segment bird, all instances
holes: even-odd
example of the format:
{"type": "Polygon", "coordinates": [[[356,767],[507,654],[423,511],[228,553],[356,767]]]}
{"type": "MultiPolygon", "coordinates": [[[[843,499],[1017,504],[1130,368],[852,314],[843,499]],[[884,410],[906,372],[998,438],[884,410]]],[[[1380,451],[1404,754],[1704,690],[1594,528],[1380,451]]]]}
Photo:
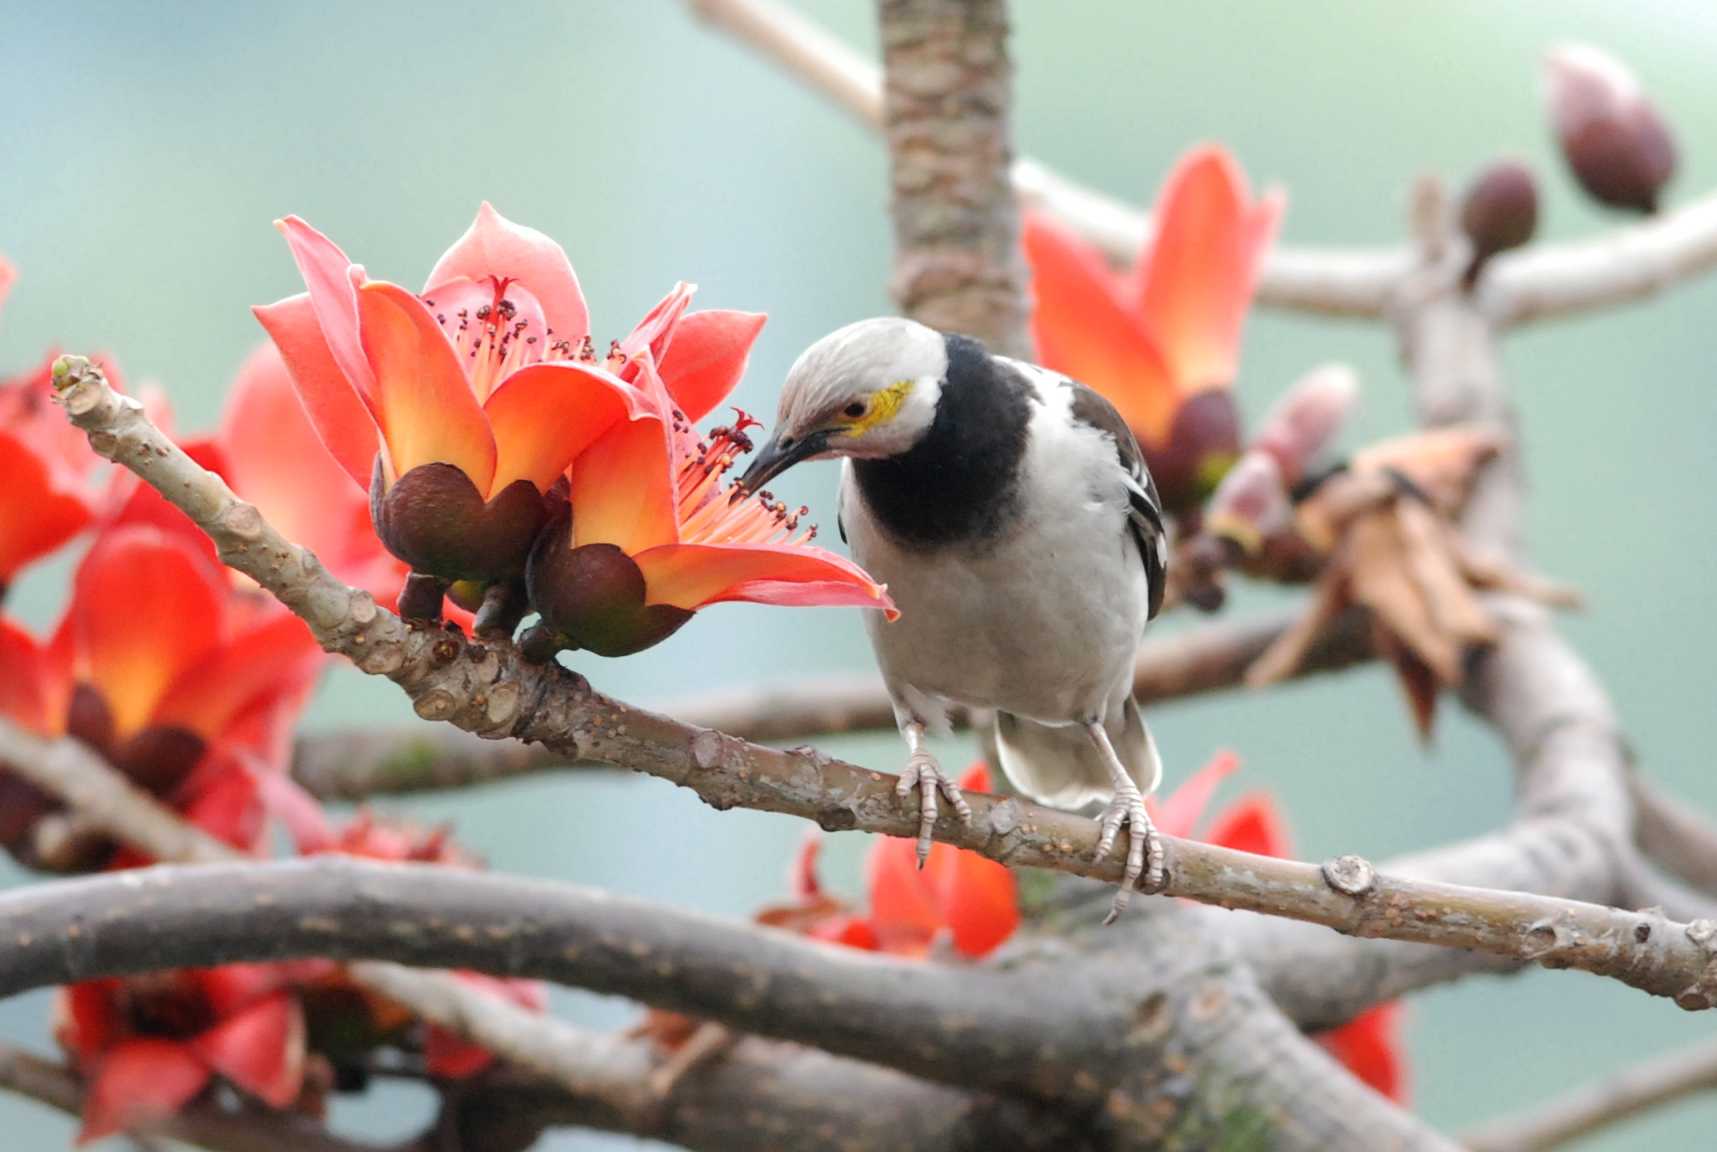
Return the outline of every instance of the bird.
{"type": "Polygon", "coordinates": [[[909,758],[895,790],[904,805],[918,792],[920,867],[928,853],[941,796],[967,825],[971,806],[926,746],[929,735],[945,731],[954,706],[993,711],[998,763],[1017,793],[1067,811],[1103,802],[1097,859],[1109,856],[1123,827],[1129,832],[1124,876],[1106,923],[1121,915],[1142,875],[1148,891],[1160,890],[1165,878],[1163,848],[1143,800],[1162,780],[1162,760],[1132,694],[1133,660],[1145,626],[1163,604],[1168,553],[1162,506],[1142,452],[1120,413],[1094,389],[1036,364],[990,352],[981,341],[895,316],[850,323],[815,342],[796,359],[783,384],[774,431],[737,483],[750,494],[798,463],[833,458],[842,460],[837,524],[856,561],[888,587],[900,614],[894,623],[867,612],[866,626],[909,758]]]}

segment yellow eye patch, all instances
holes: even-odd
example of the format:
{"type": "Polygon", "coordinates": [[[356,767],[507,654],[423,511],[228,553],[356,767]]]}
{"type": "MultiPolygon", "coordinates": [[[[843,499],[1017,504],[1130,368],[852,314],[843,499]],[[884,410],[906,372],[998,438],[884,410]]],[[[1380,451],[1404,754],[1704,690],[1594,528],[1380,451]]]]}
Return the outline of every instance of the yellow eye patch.
{"type": "Polygon", "coordinates": [[[890,420],[896,415],[913,388],[914,381],[909,379],[898,381],[879,391],[872,396],[864,414],[846,424],[844,430],[849,435],[858,436],[890,420]]]}

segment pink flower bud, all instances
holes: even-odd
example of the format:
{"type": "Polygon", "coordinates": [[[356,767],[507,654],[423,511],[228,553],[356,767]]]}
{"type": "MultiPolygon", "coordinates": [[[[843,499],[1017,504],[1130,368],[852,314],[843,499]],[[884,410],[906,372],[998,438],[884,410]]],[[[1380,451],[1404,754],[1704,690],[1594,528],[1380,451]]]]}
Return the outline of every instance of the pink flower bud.
{"type": "Polygon", "coordinates": [[[1267,538],[1288,526],[1291,516],[1286,486],[1274,455],[1259,451],[1249,451],[1221,480],[1206,512],[1206,530],[1210,535],[1233,542],[1246,554],[1254,554],[1267,538]]]}
{"type": "Polygon", "coordinates": [[[1498,253],[1527,244],[1535,232],[1538,220],[1538,196],[1534,174],[1520,161],[1504,160],[1488,166],[1469,185],[1461,204],[1460,225],[1472,246],[1472,256],[1464,280],[1470,288],[1485,262],[1498,253]]]}
{"type": "Polygon", "coordinates": [[[1273,458],[1283,490],[1290,489],[1302,480],[1312,462],[1336,434],[1357,400],[1358,379],[1347,365],[1333,363],[1317,367],[1301,377],[1273,406],[1249,449],[1273,458]]]}
{"type": "Polygon", "coordinates": [[[1569,166],[1585,191],[1603,204],[1646,213],[1655,212],[1662,189],[1674,173],[1677,149],[1666,125],[1625,65],[1590,45],[1569,44],[1548,52],[1545,66],[1546,98],[1552,125],[1569,166]]]}

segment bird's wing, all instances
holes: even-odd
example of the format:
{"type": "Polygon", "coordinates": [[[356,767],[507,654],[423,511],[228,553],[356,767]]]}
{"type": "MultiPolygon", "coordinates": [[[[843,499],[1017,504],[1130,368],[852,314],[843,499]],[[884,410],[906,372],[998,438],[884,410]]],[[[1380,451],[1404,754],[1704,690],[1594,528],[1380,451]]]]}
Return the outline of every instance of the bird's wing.
{"type": "Polygon", "coordinates": [[[1069,412],[1073,419],[1108,435],[1115,443],[1119,463],[1124,473],[1129,503],[1128,527],[1137,543],[1147,575],[1149,594],[1147,619],[1154,618],[1159,612],[1165,591],[1168,548],[1160,497],[1135,437],[1116,408],[1098,392],[1074,380],[1064,378],[1064,385],[1071,393],[1069,412]]]}

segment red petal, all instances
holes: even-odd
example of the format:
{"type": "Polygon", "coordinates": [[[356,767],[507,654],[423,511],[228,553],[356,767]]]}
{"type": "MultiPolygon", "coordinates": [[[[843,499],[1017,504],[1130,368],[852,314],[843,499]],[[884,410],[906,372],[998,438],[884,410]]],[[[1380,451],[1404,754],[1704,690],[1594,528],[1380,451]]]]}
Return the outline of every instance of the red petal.
{"type": "Polygon", "coordinates": [[[224,577],[188,544],[150,527],[124,527],[101,536],[76,571],[70,617],[75,628],[79,678],[90,682],[109,705],[120,740],[145,727],[175,681],[204,662],[219,641],[227,593],[224,577]]]}
{"type": "Polygon", "coordinates": [[[187,822],[242,852],[251,853],[260,848],[266,813],[257,780],[229,756],[215,752],[225,765],[187,799],[181,799],[176,804],[187,822]]]}
{"type": "Polygon", "coordinates": [[[216,1019],[229,1017],[281,991],[292,982],[293,974],[287,965],[252,963],[223,965],[217,968],[192,970],[191,974],[199,993],[216,1019]]]}
{"type": "MultiPolygon", "coordinates": [[[[312,311],[329,357],[360,396],[373,398],[375,391],[374,373],[363,346],[357,290],[364,278],[362,268],[353,264],[342,250],[328,238],[294,215],[275,222],[285,239],[307,288],[312,311]]],[[[293,350],[282,347],[290,364],[293,350]]]]}
{"type": "Polygon", "coordinates": [[[1285,821],[1271,797],[1267,793],[1256,792],[1244,796],[1216,817],[1203,839],[1210,844],[1269,857],[1287,857],[1292,855],[1291,839],[1285,821]]]}
{"type": "Polygon", "coordinates": [[[1153,806],[1153,818],[1157,827],[1166,835],[1185,838],[1190,836],[1221,782],[1239,767],[1239,758],[1231,752],[1220,752],[1199,769],[1175,790],[1153,806]]]}
{"type": "Polygon", "coordinates": [[[723,310],[707,310],[686,314],[678,325],[669,348],[660,361],[659,374],[687,420],[695,424],[724,401],[743,377],[751,349],[768,318],[765,314],[723,310]]]}
{"type": "Polygon", "coordinates": [[[493,434],[497,456],[490,494],[494,495],[516,480],[526,479],[545,492],[584,449],[621,420],[633,417],[642,412],[640,395],[608,371],[573,363],[557,362],[530,366],[508,376],[489,397],[483,408],[493,434]]]}
{"type": "MultiPolygon", "coordinates": [[[[452,1080],[465,1079],[480,1073],[493,1062],[494,1056],[485,1049],[432,1024],[426,1031],[425,1050],[426,1065],[431,1076],[452,1080]]],[[[529,981],[504,980],[472,972],[459,971],[453,974],[461,981],[524,1008],[540,1012],[546,1007],[546,999],[541,986],[529,981]]]]}
{"type": "Polygon", "coordinates": [[[323,447],[365,493],[369,488],[374,459],[380,443],[379,430],[369,408],[334,359],[316,317],[310,295],[302,294],[251,309],[280,353],[294,383],[300,403],[323,447]]]}
{"type": "Polygon", "coordinates": [[[296,1101],[303,1087],[306,1031],[302,1008],[296,997],[282,992],[226,1018],[196,1037],[191,1043],[194,1052],[224,1078],[273,1107],[284,1108],[296,1101]]]}
{"type": "Polygon", "coordinates": [[[946,879],[939,889],[943,918],[952,930],[954,947],[962,954],[975,959],[985,956],[1012,936],[1020,921],[1016,878],[1007,867],[974,852],[937,844],[932,854],[942,848],[952,863],[947,866],[946,879]]]}
{"type": "Polygon", "coordinates": [[[4,303],[16,278],[16,271],[14,265],[0,255],[0,306],[4,303]]]}
{"type": "Polygon", "coordinates": [[[120,1042],[106,1053],[83,1101],[83,1124],[76,1141],[81,1146],[126,1129],[157,1122],[175,1115],[207,1085],[212,1072],[184,1043],[164,1039],[140,1037],[120,1042]]]}
{"type": "Polygon", "coordinates": [[[364,348],[375,371],[375,404],[395,477],[423,464],[442,461],[462,470],[481,492],[487,492],[495,469],[495,443],[456,352],[431,314],[417,298],[396,285],[378,280],[365,284],[358,294],[364,348]]]}
{"type": "Polygon", "coordinates": [[[1166,362],[1148,332],[1126,308],[1114,279],[1099,253],[1059,225],[1038,214],[1027,214],[1023,228],[1025,254],[1030,265],[1035,302],[1032,321],[1039,361],[1088,385],[1109,400],[1148,449],[1164,443],[1182,399],[1166,362]]]}
{"type": "Polygon", "coordinates": [[[652,415],[614,424],[572,462],[570,475],[575,545],[613,543],[632,555],[678,539],[667,425],[652,415]]]}
{"type": "Polygon", "coordinates": [[[646,601],[694,610],[714,602],[741,601],[798,606],[854,606],[884,609],[897,616],[883,586],[876,583],[855,564],[835,554],[812,546],[787,544],[768,545],[669,544],[634,556],[646,580],[646,601]]]}
{"type": "Polygon", "coordinates": [[[680,281],[669,294],[659,301],[620,343],[621,351],[629,358],[648,348],[654,363],[661,364],[672,343],[677,340],[677,329],[696,290],[696,285],[680,281]]]}
{"type": "Polygon", "coordinates": [[[50,652],[29,633],[10,621],[0,618],[0,693],[0,716],[34,732],[45,735],[56,735],[63,729],[69,690],[50,657],[50,652]]]}
{"type": "Polygon", "coordinates": [[[156,710],[156,722],[178,725],[214,741],[221,739],[236,720],[267,697],[301,693],[306,682],[315,678],[323,665],[322,652],[304,622],[287,612],[278,612],[254,627],[220,644],[173,683],[156,710]]]}
{"type": "Polygon", "coordinates": [[[57,1043],[69,1053],[78,1068],[93,1068],[102,1055],[124,1035],[125,1024],[117,999],[118,982],[111,980],[98,980],[61,987],[56,998],[54,1035],[57,1043]]]}
{"type": "Polygon", "coordinates": [[[563,248],[542,232],[507,220],[486,201],[481,204],[473,224],[438,261],[428,279],[425,294],[433,298],[436,287],[460,276],[479,281],[490,277],[518,280],[541,302],[548,325],[557,339],[566,339],[576,345],[590,332],[587,306],[574,271],[563,248]]]}
{"type": "Polygon", "coordinates": [[[1263,253],[1273,238],[1283,208],[1281,197],[1272,194],[1252,208],[1244,175],[1227,151],[1207,145],[1184,156],[1164,183],[1154,218],[1156,230],[1139,268],[1139,313],[1154,336],[1182,390],[1229,386],[1235,375],[1241,329],[1263,253]]]}
{"type": "Polygon", "coordinates": [[[1407,1061],[1400,1035],[1403,1006],[1398,1002],[1387,1002],[1373,1007],[1339,1028],[1331,1030],[1318,1037],[1319,1042],[1360,1080],[1381,1094],[1403,1106],[1410,1102],[1407,1061]]]}
{"type": "Polygon", "coordinates": [[[49,462],[37,456],[30,444],[4,431],[0,431],[0,491],[5,493],[5,512],[0,518],[0,587],[8,583],[23,566],[51,553],[82,531],[94,517],[90,501],[79,491],[62,486],[49,462]]]}
{"type": "Polygon", "coordinates": [[[882,951],[882,943],[872,922],[858,916],[847,914],[819,921],[804,932],[808,937],[845,947],[868,951],[882,951]]]}
{"type": "Polygon", "coordinates": [[[218,437],[232,486],[241,497],[257,505],[264,517],[288,538],[311,549],[336,576],[350,583],[354,575],[371,571],[385,553],[371,527],[366,491],[377,442],[374,426],[342,379],[347,399],[357,408],[360,438],[351,461],[355,467],[362,456],[365,473],[361,488],[355,488],[347,470],[324,446],[294,388],[293,379],[278,348],[263,343],[244,361],[229,392],[218,437]]]}
{"type": "Polygon", "coordinates": [[[917,866],[915,841],[885,836],[876,842],[867,857],[866,883],[871,919],[883,948],[890,951],[926,946],[945,926],[943,913],[927,875],[947,867],[954,849],[942,844],[934,844],[923,872],[917,866]]]}
{"type": "Polygon", "coordinates": [[[287,774],[279,772],[269,772],[262,775],[260,785],[265,808],[286,830],[298,854],[311,854],[332,848],[334,834],[326,813],[315,797],[306,791],[287,774]]]}

